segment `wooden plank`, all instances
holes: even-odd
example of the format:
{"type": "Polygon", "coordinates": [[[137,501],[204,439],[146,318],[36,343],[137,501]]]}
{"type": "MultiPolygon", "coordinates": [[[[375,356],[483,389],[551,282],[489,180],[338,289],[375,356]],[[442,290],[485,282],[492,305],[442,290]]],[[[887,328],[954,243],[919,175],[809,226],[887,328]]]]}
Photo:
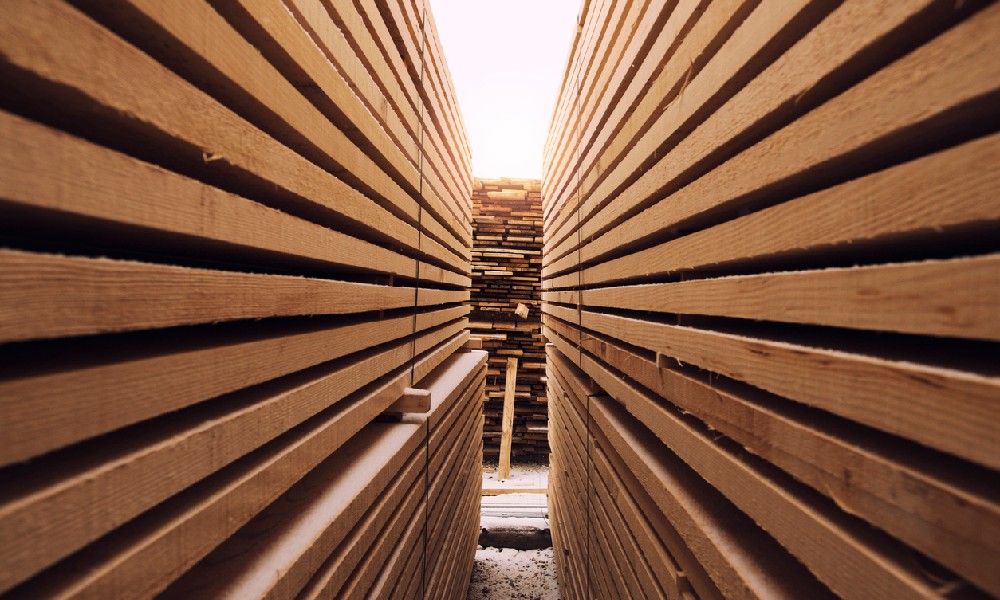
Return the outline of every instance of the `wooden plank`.
{"type": "MultiPolygon", "coordinates": [[[[1000,160],[1000,136],[993,134],[730,221],[584,270],[582,275],[566,278],[566,284],[581,280],[594,284],[639,275],[636,264],[643,264],[643,273],[655,275],[767,258],[858,247],[892,239],[932,237],[938,234],[994,227],[1000,213],[1000,204],[989,191],[999,184],[1000,172],[991,166],[1000,160]],[[949,201],[940,202],[945,194],[949,201]]],[[[586,263],[614,255],[615,248],[656,236],[660,223],[668,223],[669,203],[659,203],[585,246],[580,255],[586,263]]],[[[565,266],[576,267],[576,258],[565,266]]],[[[553,272],[562,266],[552,263],[553,272]]]]}
{"type": "MultiPolygon", "coordinates": [[[[664,2],[658,20],[653,25],[659,35],[637,34],[636,42],[652,40],[652,47],[628,51],[634,59],[632,69],[620,69],[615,73],[616,85],[620,88],[625,84],[616,103],[608,103],[605,109],[604,122],[580,136],[589,148],[581,148],[580,167],[576,174],[567,169],[561,178],[550,184],[549,196],[560,196],[580,192],[581,175],[587,175],[592,169],[607,172],[614,163],[598,153],[603,152],[609,142],[628,132],[643,131],[649,119],[648,105],[660,97],[661,104],[669,101],[672,95],[661,87],[649,84],[655,74],[665,67],[664,63],[677,53],[680,45],[690,46],[691,42],[685,42],[686,36],[696,36],[709,29],[708,23],[720,23],[713,33],[716,38],[727,26],[712,15],[718,11],[740,20],[750,3],[737,4],[733,2],[705,4],[703,0],[680,0],[674,6],[664,2]],[[640,115],[646,115],[646,120],[641,119],[640,115]],[[668,15],[664,23],[663,14],[668,15]]],[[[687,67],[692,73],[703,60],[685,49],[678,56],[689,56],[687,67]]],[[[551,169],[545,172],[547,181],[553,181],[551,169]]]]}
{"type": "Polygon", "coordinates": [[[582,291],[583,304],[596,307],[718,316],[747,319],[834,326],[861,329],[993,340],[1000,340],[1000,327],[996,315],[1000,300],[1000,255],[991,254],[985,256],[861,267],[775,273],[698,280],[675,283],[612,287],[582,291]]]}
{"type": "Polygon", "coordinates": [[[413,306],[415,295],[420,306],[429,306],[465,293],[436,290],[432,293],[408,287],[391,287],[321,279],[207,270],[119,260],[42,254],[0,249],[0,342],[136,330],[270,317],[313,316],[387,310],[413,306]]]}
{"type": "MultiPolygon", "coordinates": [[[[134,0],[112,4],[99,2],[83,3],[84,10],[94,18],[126,36],[177,73],[199,84],[214,82],[213,96],[319,166],[347,181],[397,216],[412,223],[417,221],[416,202],[283,77],[280,73],[213,8],[201,0],[183,0],[170,4],[134,0]],[[268,112],[260,111],[248,103],[248,98],[268,112]],[[200,60],[180,62],[189,54],[200,60]]],[[[411,190],[419,190],[419,181],[414,170],[407,170],[408,183],[411,190]]]]}
{"type": "Polygon", "coordinates": [[[285,436],[225,471],[192,488],[110,536],[106,536],[83,552],[18,588],[18,594],[45,596],[72,593],[104,597],[125,595],[148,597],[160,592],[178,576],[192,566],[346,442],[385,407],[397,398],[405,386],[404,376],[400,375],[369,391],[364,392],[327,418],[309,422],[295,437],[285,436]]]}
{"type": "MultiPolygon", "coordinates": [[[[402,316],[376,322],[288,327],[276,334],[267,327],[238,331],[216,331],[206,340],[202,331],[186,336],[175,333],[130,340],[114,345],[107,341],[87,341],[77,349],[59,353],[45,351],[47,362],[41,370],[31,354],[20,353],[18,360],[6,359],[4,378],[0,382],[0,420],[6,433],[0,459],[3,464],[20,461],[118,428],[350,354],[378,344],[398,339],[403,332],[412,331],[412,316],[402,316]],[[93,344],[98,345],[102,354],[94,356],[93,344]],[[161,389],[170,389],[170,395],[160,393],[161,389]]],[[[464,306],[431,313],[417,331],[450,321],[466,312],[464,306]]]]}
{"type": "Polygon", "coordinates": [[[818,502],[814,495],[796,487],[792,480],[756,467],[749,454],[711,442],[707,428],[698,428],[685,422],[675,413],[659,407],[656,401],[605,370],[598,380],[629,412],[641,421],[681,458],[799,559],[820,579],[841,597],[920,597],[933,595],[935,587],[913,563],[906,547],[852,520],[831,502],[818,502]]]}
{"type": "MultiPolygon", "coordinates": [[[[384,120],[398,114],[407,126],[408,135],[418,138],[420,133],[416,107],[395,82],[386,61],[375,59],[381,52],[362,20],[361,15],[349,7],[330,3],[322,4],[293,0],[288,7],[304,29],[308,31],[315,42],[329,59],[351,83],[352,87],[360,97],[368,99],[369,110],[384,120]]],[[[466,248],[471,244],[468,226],[456,223],[448,225],[464,244],[459,250],[461,256],[467,257],[466,248]]],[[[436,198],[426,189],[421,197],[442,219],[445,215],[436,207],[436,198]]],[[[432,233],[440,227],[435,220],[428,219],[425,224],[432,233]]],[[[414,161],[420,161],[415,148],[414,161]]],[[[445,239],[440,233],[437,239],[445,239]]]]}
{"type": "Polygon", "coordinates": [[[815,415],[804,415],[747,387],[729,385],[694,374],[656,367],[655,362],[629,352],[606,339],[589,339],[584,346],[602,362],[585,353],[583,363],[589,373],[606,374],[611,366],[678,407],[834,500],[842,509],[859,516],[987,589],[995,589],[994,571],[977,558],[997,551],[991,547],[999,537],[992,532],[1000,527],[1000,509],[980,483],[984,478],[971,473],[958,477],[953,475],[969,468],[952,465],[942,456],[914,460],[919,454],[912,447],[880,441],[870,435],[845,434],[844,429],[815,415]]]}
{"type": "Polygon", "coordinates": [[[328,556],[319,567],[303,593],[305,597],[318,592],[324,597],[334,597],[341,586],[366,556],[381,532],[391,537],[398,537],[411,517],[415,515],[417,507],[424,495],[424,481],[422,476],[421,453],[412,456],[405,472],[394,481],[388,491],[379,497],[367,512],[363,520],[349,532],[347,539],[328,556]]]}
{"type": "MultiPolygon", "coordinates": [[[[619,0],[598,0],[586,19],[580,22],[583,29],[578,53],[575,57],[571,57],[572,65],[569,75],[572,86],[565,89],[569,104],[564,104],[564,109],[572,105],[575,109],[564,113],[564,118],[552,121],[559,127],[561,135],[556,139],[553,147],[554,155],[568,161],[574,153],[575,144],[568,141],[575,139],[579,132],[577,122],[584,84],[596,61],[602,54],[594,51],[598,41],[604,37],[608,25],[607,16],[619,0]]],[[[543,168],[549,168],[553,165],[543,163],[543,168]]]]}
{"type": "Polygon", "coordinates": [[[592,458],[595,470],[612,492],[617,506],[622,513],[622,519],[630,534],[634,536],[636,559],[647,562],[652,574],[660,585],[660,590],[653,590],[652,597],[663,596],[673,599],[692,597],[689,591],[684,589],[685,577],[668,550],[658,538],[648,521],[649,516],[644,514],[613,470],[599,445],[592,450],[592,458]]]}
{"type": "MultiPolygon", "coordinates": [[[[598,210],[614,197],[612,192],[632,180],[631,173],[639,168],[661,146],[680,143],[683,136],[762,68],[777,57],[805,31],[797,22],[808,22],[829,11],[831,5],[800,0],[776,5],[759,4],[738,26],[717,52],[711,52],[716,46],[710,42],[708,46],[711,58],[701,71],[694,72],[694,61],[701,57],[697,44],[709,41],[699,36],[691,36],[694,54],[683,60],[688,49],[682,46],[669,68],[661,71],[660,76],[667,78],[668,97],[683,93],[683,102],[672,102],[662,110],[647,134],[627,147],[628,156],[615,167],[616,176],[605,177],[600,185],[582,193],[583,203],[575,224],[568,220],[550,224],[553,234],[547,239],[546,250],[551,251],[577,227],[581,227],[598,210]]],[[[726,24],[710,24],[707,30],[711,41],[717,35],[726,35],[732,25],[726,24]]],[[[623,192],[630,197],[642,189],[643,177],[623,192]]],[[[722,15],[728,19],[743,12],[736,10],[722,15]]],[[[616,199],[615,203],[620,206],[625,200],[616,199]]],[[[553,252],[553,259],[562,254],[553,252]]],[[[712,146],[722,140],[717,137],[712,146]]]]}
{"type": "MultiPolygon", "coordinates": [[[[576,162],[588,138],[595,107],[601,104],[613,105],[618,97],[614,90],[608,90],[608,81],[612,73],[623,73],[630,71],[631,63],[638,61],[636,55],[623,57],[624,48],[633,38],[647,39],[648,27],[643,29],[639,17],[654,12],[648,10],[648,0],[637,1],[627,0],[614,3],[606,18],[601,20],[605,27],[595,44],[603,50],[593,53],[591,57],[593,64],[590,70],[580,81],[579,109],[571,114],[567,127],[573,127],[578,135],[580,144],[570,148],[561,164],[549,165],[549,177],[555,181],[560,172],[576,162]],[[629,61],[624,68],[619,67],[623,59],[629,61]]],[[[661,9],[668,10],[673,7],[673,3],[664,3],[661,9]]],[[[549,192],[558,195],[558,187],[549,192]]]]}
{"type": "MultiPolygon", "coordinates": [[[[423,10],[424,22],[424,32],[426,39],[426,53],[431,59],[430,64],[432,71],[441,82],[441,94],[449,110],[449,124],[452,132],[449,138],[455,146],[456,155],[454,160],[461,167],[458,171],[460,178],[461,189],[468,192],[472,182],[472,170],[471,149],[459,107],[458,98],[447,64],[446,55],[442,46],[435,18],[428,2],[424,2],[423,10]]],[[[466,217],[471,219],[471,212],[465,210],[466,217]]]]}
{"type": "MultiPolygon", "coordinates": [[[[267,54],[267,58],[295,85],[290,73],[302,72],[303,83],[297,84],[301,92],[363,150],[395,179],[407,181],[409,193],[419,201],[427,201],[437,220],[453,230],[460,230],[462,225],[449,221],[448,215],[436,203],[437,197],[427,198],[421,196],[418,148],[414,138],[406,132],[398,131],[389,139],[400,122],[395,111],[379,111],[377,106],[384,106],[385,96],[370,83],[358,82],[369,77],[352,51],[324,55],[319,45],[327,40],[312,41],[305,30],[296,23],[294,15],[283,7],[255,5],[244,1],[241,6],[214,4],[217,10],[222,9],[227,19],[235,24],[250,43],[267,54]],[[256,25],[239,27],[246,19],[252,20],[256,25]],[[397,147],[405,143],[406,155],[397,147]],[[342,77],[329,66],[335,64],[342,77]],[[267,52],[277,46],[281,51],[267,52]],[[364,90],[359,95],[353,89],[364,90]]],[[[452,233],[436,228],[432,232],[435,238],[455,253],[464,256],[466,249],[452,233]]],[[[343,48],[348,44],[332,22],[325,20],[329,28],[325,33],[343,48]]]]}
{"type": "MultiPolygon", "coordinates": [[[[1000,18],[1000,11],[988,7],[840,95],[717,167],[709,177],[703,177],[671,195],[668,204],[677,211],[665,223],[676,223],[724,206],[731,208],[765,189],[771,190],[802,173],[840,159],[845,168],[863,161],[866,152],[884,154],[893,140],[906,145],[905,132],[939,121],[937,127],[957,126],[989,111],[989,96],[1000,86],[1000,67],[985,58],[993,53],[996,41],[987,34],[1000,18]],[[912,73],[922,73],[916,82],[912,73]]],[[[687,146],[714,147],[719,142],[716,129],[706,126],[679,146],[678,155],[671,154],[646,173],[630,189],[629,197],[646,195],[651,188],[660,189],[691,162],[703,155],[703,151],[687,151],[687,146]]],[[[617,209],[589,222],[580,232],[587,238],[596,236],[625,214],[617,209]]],[[[759,89],[748,86],[732,101],[741,106],[759,89]]],[[[615,204],[620,208],[630,204],[629,198],[621,197],[615,204]]],[[[807,68],[816,69],[811,58],[807,68]]]]}
{"type": "MultiPolygon", "coordinates": [[[[418,144],[420,127],[416,105],[411,98],[416,94],[410,90],[404,90],[398,85],[390,85],[393,78],[388,61],[379,59],[379,50],[365,28],[359,13],[337,4],[326,2],[320,3],[290,0],[286,4],[287,8],[329,59],[348,80],[361,96],[368,99],[368,104],[376,108],[375,115],[392,112],[398,116],[408,135],[418,144]]],[[[413,159],[415,163],[419,161],[419,148],[415,145],[413,159]]]]}
{"type": "MultiPolygon", "coordinates": [[[[454,186],[446,185],[454,182],[454,176],[448,176],[444,164],[451,166],[453,162],[442,159],[442,149],[446,150],[445,134],[437,127],[431,103],[429,75],[424,65],[427,57],[423,44],[416,39],[420,34],[412,29],[423,25],[406,22],[406,15],[400,11],[399,2],[393,2],[376,6],[375,0],[362,0],[359,6],[366,24],[383,57],[394,67],[393,71],[398,81],[414,90],[413,103],[419,110],[422,136],[421,149],[427,169],[421,168],[422,175],[437,188],[437,193],[451,211],[451,217],[457,222],[468,222],[463,209],[458,208],[457,204],[466,200],[454,186]]],[[[425,185],[424,192],[429,191],[425,185]]]]}
{"type": "Polygon", "coordinates": [[[1000,406],[996,401],[1000,394],[1000,378],[940,367],[791,343],[686,327],[661,324],[583,311],[582,326],[635,345],[653,350],[667,362],[678,361],[707,369],[806,404],[993,468],[1000,468],[1000,442],[992,430],[1000,415],[994,414],[1000,406]]]}
{"type": "MultiPolygon", "coordinates": [[[[18,19],[4,18],[4,38],[21,40],[17,45],[4,46],[4,60],[49,81],[71,88],[119,115],[137,120],[151,128],[149,141],[176,149],[171,160],[182,161],[211,179],[226,178],[230,186],[239,181],[239,187],[254,191],[254,198],[265,200],[292,212],[298,211],[332,220],[342,219],[411,248],[417,247],[418,231],[346,184],[275,141],[178,76],[68,6],[47,2],[6,7],[17,12],[18,19]],[[92,65],[79,58],[83,56],[101,56],[103,68],[95,71],[92,65]],[[37,48],[46,48],[51,61],[43,61],[37,48]],[[118,77],[122,72],[133,73],[131,78],[118,77]],[[47,25],[55,22],[62,24],[58,29],[47,25]]],[[[416,222],[416,209],[407,217],[416,222]]],[[[68,115],[75,106],[64,104],[68,115]]],[[[89,115],[88,106],[79,108],[89,115]]]]}
{"type": "Polygon", "coordinates": [[[512,494],[547,494],[547,488],[491,488],[483,486],[481,496],[494,496],[512,494]]]}
{"type": "Polygon", "coordinates": [[[516,382],[518,361],[517,357],[508,357],[507,362],[503,411],[502,436],[501,443],[500,458],[497,473],[497,479],[504,480],[510,477],[510,456],[514,411],[514,393],[516,382]]]}
{"type": "Polygon", "coordinates": [[[348,460],[326,460],[238,531],[163,593],[163,598],[189,598],[196,594],[215,598],[292,597],[301,590],[326,555],[337,549],[369,507],[392,495],[398,503],[400,485],[419,487],[419,446],[424,434],[418,425],[373,423],[365,427],[350,444],[353,452],[347,455],[348,460]]]}
{"type": "Polygon", "coordinates": [[[637,431],[626,425],[628,418],[613,400],[598,399],[591,404],[595,420],[616,450],[638,476],[663,512],[667,515],[726,597],[832,597],[829,591],[817,582],[780,547],[743,514],[732,510],[727,501],[662,446],[650,432],[637,431]],[[782,572],[782,578],[766,577],[764,573],[782,572]]]}
{"type": "MultiPolygon", "coordinates": [[[[10,573],[31,574],[76,550],[159,503],[341,401],[379,376],[403,367],[411,358],[409,342],[401,342],[381,351],[357,357],[353,362],[327,366],[306,374],[271,382],[213,402],[212,406],[197,409],[148,425],[124,439],[118,436],[122,451],[105,453],[104,460],[95,464],[88,458],[56,457],[36,464],[32,469],[59,475],[56,482],[44,486],[8,485],[9,500],[0,507],[0,533],[27,539],[15,549],[0,550],[0,559],[10,573]],[[166,470],[173,472],[170,478],[161,477],[166,470]]],[[[445,338],[439,331],[423,336],[437,341],[445,338]]]]}
{"type": "Polygon", "coordinates": [[[427,390],[411,388],[406,388],[403,393],[402,397],[387,408],[385,412],[389,413],[426,412],[430,410],[431,406],[431,392],[427,390]]]}
{"type": "Polygon", "coordinates": [[[8,141],[0,147],[0,203],[13,223],[37,233],[39,214],[50,227],[58,223],[89,243],[108,243],[109,238],[129,249],[157,250],[187,256],[208,257],[235,262],[249,257],[270,264],[308,266],[337,270],[357,268],[415,278],[416,261],[370,243],[272,209],[263,205],[10,114],[0,110],[0,134],[8,141]],[[114,232],[112,236],[95,235],[102,231],[114,232]]]}
{"type": "MultiPolygon", "coordinates": [[[[423,498],[424,482],[418,478],[419,484],[411,492],[411,497],[417,498],[415,512],[408,514],[402,512],[394,517],[391,529],[384,530],[374,543],[370,552],[346,582],[324,579],[328,586],[341,586],[339,593],[342,597],[374,597],[377,591],[387,586],[391,588],[406,564],[406,560],[414,549],[422,554],[422,547],[417,543],[421,538],[421,527],[424,521],[424,505],[419,501],[423,498]]],[[[313,599],[327,597],[326,592],[311,584],[299,597],[313,599]]]]}

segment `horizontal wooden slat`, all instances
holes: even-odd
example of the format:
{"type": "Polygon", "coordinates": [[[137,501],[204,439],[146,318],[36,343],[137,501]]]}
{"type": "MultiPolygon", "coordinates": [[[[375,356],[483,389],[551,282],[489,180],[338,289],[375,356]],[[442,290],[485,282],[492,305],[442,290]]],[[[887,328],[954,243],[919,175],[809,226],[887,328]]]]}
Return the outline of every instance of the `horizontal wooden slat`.
{"type": "MultiPolygon", "coordinates": [[[[828,4],[801,0],[776,4],[759,4],[738,26],[700,72],[692,73],[693,64],[699,57],[702,43],[711,50],[716,35],[725,35],[730,24],[707,21],[707,33],[709,37],[693,36],[689,39],[693,47],[681,49],[677,60],[661,73],[666,80],[664,87],[683,95],[684,102],[672,102],[663,108],[648,133],[631,145],[626,146],[628,154],[616,168],[616,173],[604,179],[596,188],[582,194],[583,200],[576,225],[566,219],[564,228],[552,223],[552,235],[547,239],[546,250],[555,258],[563,254],[554,247],[578,226],[587,237],[593,237],[591,217],[614,197],[614,206],[609,208],[611,212],[652,191],[646,182],[653,181],[660,187],[666,183],[665,178],[654,176],[654,170],[641,169],[662,145],[672,149],[670,167],[679,171],[705,156],[706,150],[687,151],[698,135],[684,136],[698,125],[704,115],[715,108],[763,65],[780,56],[783,49],[796,40],[804,28],[795,23],[812,20],[811,15],[822,14],[830,9],[828,4]],[[632,182],[621,197],[613,194],[622,184],[632,182]],[[633,182],[632,173],[639,170],[640,177],[633,182]]],[[[764,109],[766,104],[747,105],[734,103],[743,112],[749,108],[764,109]]],[[[715,135],[709,144],[713,148],[728,138],[715,135]]],[[[727,18],[741,11],[731,9],[728,14],[724,11],[714,18],[727,18]]]]}
{"type": "Polygon", "coordinates": [[[1000,325],[995,318],[1000,299],[1000,256],[992,254],[978,257],[843,269],[777,273],[671,283],[593,289],[582,291],[582,303],[588,306],[687,314],[709,315],[749,319],[836,326],[853,328],[993,340],[1000,340],[1000,325]]]}
{"type": "Polygon", "coordinates": [[[648,427],[682,459],[776,539],[841,597],[916,597],[933,595],[936,586],[911,564],[909,550],[885,536],[880,536],[836,509],[834,503],[820,501],[816,495],[794,485],[791,479],[758,467],[747,453],[712,443],[706,428],[692,426],[679,417],[679,412],[661,408],[657,401],[606,370],[598,368],[588,370],[605,390],[648,427]]]}
{"type": "MultiPolygon", "coordinates": [[[[365,353],[351,362],[336,364],[239,392],[226,399],[213,401],[213,405],[135,432],[118,452],[108,453],[105,461],[74,466],[63,458],[56,468],[61,476],[58,483],[34,489],[29,486],[8,486],[9,500],[0,507],[0,532],[14,539],[29,538],[5,556],[0,549],[0,560],[13,573],[31,573],[65,556],[107,532],[317,414],[384,374],[403,366],[411,360],[412,342],[406,341],[375,353],[365,353]],[[172,477],[163,479],[161,473],[171,468],[172,477]],[[99,494],[94,490],[106,490],[114,493],[99,494]]],[[[437,344],[451,336],[449,331],[436,331],[420,336],[437,344]]]]}
{"type": "MultiPolygon", "coordinates": [[[[848,248],[852,245],[925,237],[941,232],[994,226],[1000,218],[1000,206],[994,193],[1000,173],[991,166],[1000,160],[1000,136],[994,134],[852,181],[619,258],[585,269],[582,275],[558,278],[570,286],[579,279],[592,284],[633,277],[655,275],[770,257],[848,248]]],[[[659,203],[585,246],[580,257],[586,263],[603,257],[616,247],[656,235],[671,209],[669,203],[659,203]]],[[[576,266],[578,258],[573,258],[565,266],[576,266]]]]}
{"type": "Polygon", "coordinates": [[[285,436],[165,504],[91,547],[17,589],[15,593],[31,595],[79,594],[107,597],[123,596],[150,597],[162,591],[177,575],[193,565],[348,441],[380,412],[399,397],[406,385],[403,374],[355,398],[331,416],[306,424],[292,437],[285,436]]]}
{"type": "Polygon", "coordinates": [[[287,262],[320,264],[329,269],[358,268],[410,277],[416,276],[416,261],[356,238],[314,224],[13,115],[0,111],[0,131],[8,141],[0,147],[0,205],[18,215],[44,215],[48,222],[67,222],[76,237],[88,235],[83,226],[98,224],[118,232],[112,239],[131,249],[141,245],[189,255],[210,248],[214,255],[230,260],[256,251],[287,262]]]}
{"type": "Polygon", "coordinates": [[[294,597],[307,583],[315,568],[350,533],[367,508],[378,502],[384,493],[395,494],[398,503],[401,484],[418,492],[423,484],[418,465],[423,456],[420,446],[424,433],[417,425],[374,423],[368,425],[357,437],[358,443],[350,448],[353,452],[339,460],[323,463],[165,591],[163,598],[189,598],[194,595],[228,598],[294,597]]]}
{"type": "MultiPolygon", "coordinates": [[[[197,159],[207,165],[216,165],[210,177],[229,177],[259,191],[283,196],[275,203],[283,208],[330,215],[394,240],[406,247],[417,248],[418,231],[347,185],[264,134],[208,96],[71,8],[53,3],[30,3],[17,10],[18,19],[3,19],[10,27],[3,33],[22,42],[4,48],[4,59],[17,67],[31,71],[48,80],[79,90],[95,103],[156,128],[157,134],[184,148],[184,161],[197,159]],[[76,57],[101,55],[104,68],[96,71],[76,57]],[[47,56],[63,57],[47,64],[33,48],[47,47],[47,56]],[[116,77],[121,72],[133,73],[131,78],[116,77]],[[59,30],[50,26],[53,22],[62,24],[59,30]]],[[[408,218],[416,222],[418,211],[414,208],[408,218]]]]}
{"type": "Polygon", "coordinates": [[[840,351],[699,329],[655,323],[583,311],[581,324],[585,327],[655,352],[666,360],[693,364],[781,395],[993,468],[1000,467],[1000,441],[994,434],[992,425],[999,417],[1000,381],[997,377],[840,351]]]}
{"type": "Polygon", "coordinates": [[[409,307],[424,306],[466,300],[468,292],[381,286],[320,279],[206,270],[127,261],[42,254],[0,249],[0,341],[8,341],[78,335],[271,317],[331,315],[409,307]]]}
{"type": "MultiPolygon", "coordinates": [[[[356,351],[399,338],[413,331],[413,317],[408,315],[372,322],[291,328],[276,333],[265,328],[257,332],[217,334],[206,338],[172,336],[168,344],[162,339],[151,346],[148,339],[137,346],[127,342],[114,354],[111,346],[101,345],[106,354],[94,362],[94,357],[70,352],[62,363],[52,357],[45,372],[6,374],[0,385],[0,422],[7,433],[0,459],[5,465],[223,394],[350,354],[356,351]]],[[[452,321],[468,311],[464,306],[429,313],[420,325],[421,329],[452,321]]]]}
{"type": "MultiPolygon", "coordinates": [[[[589,337],[583,345],[590,354],[584,354],[582,364],[588,372],[606,373],[609,366],[630,378],[758,455],[770,461],[831,498],[843,509],[863,518],[991,590],[996,583],[989,583],[993,570],[975,557],[992,553],[993,540],[1000,539],[990,531],[1000,526],[1000,508],[978,483],[964,477],[947,476],[946,458],[937,456],[933,464],[915,460],[911,447],[895,448],[890,442],[856,434],[845,436],[843,427],[826,426],[813,414],[811,420],[749,388],[724,383],[684,371],[658,368],[654,361],[643,358],[606,339],[589,337]]],[[[563,333],[568,326],[552,322],[553,329],[563,333]]]]}

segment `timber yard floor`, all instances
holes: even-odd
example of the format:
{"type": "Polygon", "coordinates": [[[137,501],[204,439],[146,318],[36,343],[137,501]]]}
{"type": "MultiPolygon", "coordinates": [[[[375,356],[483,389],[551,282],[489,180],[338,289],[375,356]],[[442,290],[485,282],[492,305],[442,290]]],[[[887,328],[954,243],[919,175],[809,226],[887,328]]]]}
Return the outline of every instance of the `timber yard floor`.
{"type": "Polygon", "coordinates": [[[548,520],[546,494],[548,469],[546,465],[527,464],[513,465],[509,479],[502,481],[496,479],[496,464],[485,464],[483,468],[483,487],[480,546],[476,553],[474,568],[467,596],[469,600],[518,599],[554,600],[560,598],[548,520]]]}

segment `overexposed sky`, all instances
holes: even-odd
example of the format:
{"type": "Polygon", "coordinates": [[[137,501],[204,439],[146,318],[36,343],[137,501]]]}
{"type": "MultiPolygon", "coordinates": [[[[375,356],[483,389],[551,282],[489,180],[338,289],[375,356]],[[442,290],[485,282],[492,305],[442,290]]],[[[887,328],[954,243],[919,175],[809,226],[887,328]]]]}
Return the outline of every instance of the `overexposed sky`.
{"type": "Polygon", "coordinates": [[[512,177],[541,179],[543,147],[576,24],[580,0],[431,0],[431,6],[458,98],[472,149],[474,175],[485,178],[512,177]]]}

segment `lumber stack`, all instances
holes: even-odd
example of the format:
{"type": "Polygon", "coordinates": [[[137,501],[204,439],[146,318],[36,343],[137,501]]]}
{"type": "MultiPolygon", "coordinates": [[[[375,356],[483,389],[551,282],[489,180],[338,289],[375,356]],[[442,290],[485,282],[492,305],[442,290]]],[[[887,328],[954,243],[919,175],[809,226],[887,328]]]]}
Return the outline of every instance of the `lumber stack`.
{"type": "Polygon", "coordinates": [[[566,597],[707,597],[872,598],[1000,596],[1000,434],[1000,344],[1000,133],[1000,5],[984,2],[608,2],[584,2],[546,146],[544,170],[543,330],[548,340],[551,467],[550,499],[561,586],[566,597]]]}
{"type": "Polygon", "coordinates": [[[483,340],[483,346],[490,354],[490,366],[487,376],[484,440],[484,458],[496,459],[499,451],[507,358],[512,356],[518,359],[512,444],[512,456],[531,461],[546,461],[548,456],[546,398],[544,378],[545,360],[539,308],[542,232],[540,181],[524,179],[476,179],[473,183],[473,236],[470,328],[473,335],[483,340]]]}
{"type": "Polygon", "coordinates": [[[466,585],[478,531],[479,454],[486,353],[465,350],[471,263],[471,175],[469,150],[432,17],[425,2],[227,1],[17,1],[0,4],[0,350],[0,540],[0,597],[358,597],[454,596],[466,585]]]}

